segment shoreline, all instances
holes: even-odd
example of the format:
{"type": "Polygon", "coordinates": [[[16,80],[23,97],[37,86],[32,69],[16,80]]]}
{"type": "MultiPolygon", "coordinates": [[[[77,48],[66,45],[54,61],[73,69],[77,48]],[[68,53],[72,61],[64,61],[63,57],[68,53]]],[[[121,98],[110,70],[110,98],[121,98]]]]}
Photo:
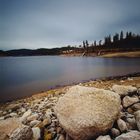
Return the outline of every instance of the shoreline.
{"type": "Polygon", "coordinates": [[[83,80],[80,82],[70,84],[66,85],[57,85],[52,88],[48,89],[49,90],[39,92],[37,93],[33,93],[32,95],[17,99],[13,100],[6,101],[4,102],[0,102],[0,106],[4,106],[3,105],[5,106],[5,104],[7,105],[11,104],[15,102],[21,102],[25,100],[33,100],[37,98],[41,98],[50,95],[48,94],[53,94],[55,92],[66,92],[68,88],[72,87],[70,86],[79,85],[88,85],[92,83],[98,83],[98,82],[100,83],[108,81],[120,80],[124,80],[128,78],[135,77],[140,77],[140,72],[134,72],[136,73],[131,73],[123,75],[112,76],[104,77],[96,78],[92,78],[88,80],[83,80]]]}
{"type": "Polygon", "coordinates": [[[121,52],[123,51],[118,52],[120,51],[116,52],[108,52],[100,51],[100,53],[94,53],[96,52],[90,53],[88,54],[83,56],[83,53],[68,53],[64,54],[52,55],[14,55],[16,56],[12,55],[8,55],[6,57],[6,55],[4,56],[0,55],[0,58],[7,57],[25,57],[40,56],[57,56],[72,57],[94,57],[109,58],[120,58],[118,57],[127,58],[140,58],[140,52],[139,50],[137,51],[127,51],[121,52]]]}
{"type": "Polygon", "coordinates": [[[140,58],[140,51],[128,51],[120,52],[122,51],[118,52],[104,52],[100,51],[100,53],[96,54],[98,53],[90,53],[86,55],[83,56],[83,53],[79,53],[67,54],[63,54],[59,56],[65,56],[68,57],[66,56],[71,57],[81,57],[79,56],[84,57],[94,57],[109,58],[140,58]]]}
{"type": "MultiPolygon", "coordinates": [[[[116,137],[120,137],[124,134],[122,133],[127,131],[128,135],[130,130],[138,133],[138,128],[136,127],[137,119],[134,123],[135,125],[128,121],[123,117],[130,119],[130,116],[134,121],[134,113],[139,110],[140,112],[140,98],[139,94],[140,88],[140,71],[139,73],[127,74],[128,75],[113,76],[101,78],[96,78],[96,80],[91,80],[81,83],[57,88],[33,95],[27,98],[22,99],[4,103],[4,104],[0,105],[0,139],[5,139],[6,140],[12,137],[16,138],[15,132],[18,132],[19,137],[26,135],[25,133],[31,134],[29,139],[34,140],[31,138],[36,138],[36,140],[62,140],[59,138],[63,137],[63,140],[73,140],[68,136],[73,136],[68,133],[63,126],[59,121],[59,117],[55,111],[55,107],[58,107],[60,103],[60,98],[67,97],[68,93],[66,96],[67,91],[75,88],[74,85],[79,85],[72,95],[76,95],[76,102],[78,101],[82,104],[81,100],[84,100],[84,103],[88,101],[86,105],[86,110],[88,109],[87,104],[90,109],[91,98],[87,99],[89,96],[91,90],[96,93],[98,91],[105,95],[112,93],[109,97],[104,99],[99,96],[94,96],[95,101],[101,101],[100,105],[106,102],[102,107],[106,110],[106,106],[108,102],[112,104],[112,100],[115,94],[118,95],[115,97],[120,97],[122,98],[117,98],[120,103],[118,106],[118,117],[117,115],[112,126],[108,126],[108,130],[103,137],[108,137],[112,140],[116,137]],[[84,95],[87,96],[85,99],[78,94],[78,98],[76,92],[83,92],[84,95]],[[113,89],[114,86],[118,86],[118,90],[122,92],[121,94],[118,92],[113,89]],[[89,90],[89,94],[82,88],[89,90]],[[22,131],[27,128],[27,131],[22,131]],[[125,100],[129,102],[124,103],[125,100]],[[115,132],[113,131],[115,128],[115,132]]],[[[74,98],[67,98],[65,103],[62,102],[62,106],[68,103],[72,104],[74,98]],[[70,102],[67,100],[71,100],[70,102]]],[[[110,117],[110,108],[114,109],[113,105],[109,106],[108,114],[110,117]]],[[[66,108],[66,113],[73,115],[74,112],[72,111],[68,113],[66,108]]],[[[80,107],[80,111],[83,104],[74,106],[75,107],[80,107]]],[[[105,114],[101,111],[97,112],[104,115],[105,114]]],[[[75,123],[80,122],[77,118],[75,123]]],[[[102,134],[100,134],[99,137],[102,137],[102,134]]],[[[90,112],[93,110],[89,110],[89,113],[91,114],[90,112]]],[[[84,121],[87,119],[83,117],[84,121]]],[[[97,102],[92,102],[93,104],[97,102]]],[[[99,110],[101,109],[99,105],[99,110]]],[[[87,115],[84,117],[88,117],[87,115]]],[[[96,117],[96,112],[95,115],[96,117]]],[[[98,134],[98,129],[97,132],[98,134]]]]}

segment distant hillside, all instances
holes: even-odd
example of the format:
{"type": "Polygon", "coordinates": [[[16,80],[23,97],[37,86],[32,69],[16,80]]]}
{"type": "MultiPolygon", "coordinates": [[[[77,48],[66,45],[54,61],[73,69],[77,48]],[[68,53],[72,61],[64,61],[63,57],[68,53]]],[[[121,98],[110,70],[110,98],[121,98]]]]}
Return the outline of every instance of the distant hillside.
{"type": "Polygon", "coordinates": [[[48,49],[44,48],[37,49],[33,50],[29,49],[23,49],[4,51],[0,50],[0,56],[25,56],[44,55],[79,55],[77,56],[82,55],[88,56],[90,55],[94,56],[98,56],[110,53],[121,52],[127,52],[136,51],[140,51],[140,35],[137,35],[131,32],[127,32],[124,36],[124,34],[122,30],[120,34],[117,33],[113,36],[110,35],[104,38],[104,40],[100,40],[99,42],[95,41],[93,43],[89,44],[87,40],[82,42],[84,43],[83,44],[78,46],[72,46],[68,45],[67,47],[57,48],[48,49]]]}
{"type": "Polygon", "coordinates": [[[63,53],[63,51],[69,50],[70,49],[74,49],[74,47],[64,47],[60,48],[54,48],[50,49],[42,48],[33,50],[29,49],[22,49],[12,50],[4,51],[0,50],[0,56],[29,56],[44,55],[59,55],[63,53]]]}

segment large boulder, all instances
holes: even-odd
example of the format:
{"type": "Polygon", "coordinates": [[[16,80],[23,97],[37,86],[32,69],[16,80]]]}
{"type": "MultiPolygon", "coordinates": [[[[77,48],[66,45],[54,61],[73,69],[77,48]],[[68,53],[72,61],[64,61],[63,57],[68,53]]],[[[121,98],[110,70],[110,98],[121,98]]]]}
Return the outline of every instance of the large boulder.
{"type": "Polygon", "coordinates": [[[137,91],[137,88],[130,85],[129,86],[119,85],[113,85],[112,88],[112,90],[119,94],[120,96],[124,96],[130,94],[128,93],[133,93],[137,91]]]}
{"type": "Polygon", "coordinates": [[[99,89],[91,87],[77,86],[73,86],[64,96],[60,98],[57,104],[54,109],[57,116],[61,125],[65,130],[73,139],[78,140],[86,140],[93,137],[97,137],[98,135],[106,133],[112,126],[115,120],[117,119],[120,112],[120,96],[117,94],[113,92],[107,90],[99,89]]]}

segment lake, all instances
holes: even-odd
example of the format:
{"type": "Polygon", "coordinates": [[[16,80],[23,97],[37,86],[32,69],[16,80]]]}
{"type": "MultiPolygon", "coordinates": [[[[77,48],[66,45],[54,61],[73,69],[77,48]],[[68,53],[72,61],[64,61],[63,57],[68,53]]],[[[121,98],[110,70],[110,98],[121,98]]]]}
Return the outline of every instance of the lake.
{"type": "Polygon", "coordinates": [[[74,83],[83,82],[84,80],[88,80],[103,77],[121,75],[136,72],[140,72],[140,58],[106,58],[84,57],[72,57],[52,56],[33,56],[29,57],[1,57],[0,60],[0,102],[6,101],[19,98],[25,97],[39,92],[49,90],[47,89],[53,88],[57,86],[68,85],[74,83]]]}

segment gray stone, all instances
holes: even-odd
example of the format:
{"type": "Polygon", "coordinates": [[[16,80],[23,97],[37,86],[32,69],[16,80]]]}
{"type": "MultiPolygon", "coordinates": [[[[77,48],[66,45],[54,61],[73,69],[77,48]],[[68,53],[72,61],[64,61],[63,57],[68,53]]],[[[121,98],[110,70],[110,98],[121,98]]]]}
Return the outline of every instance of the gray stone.
{"type": "Polygon", "coordinates": [[[18,128],[12,132],[11,137],[10,135],[10,140],[32,140],[33,136],[33,134],[32,129],[28,126],[23,126],[19,128],[18,128]]]}
{"type": "Polygon", "coordinates": [[[131,131],[127,133],[124,133],[117,137],[116,138],[115,140],[140,140],[140,132],[139,132],[135,130],[131,131]]]}
{"type": "Polygon", "coordinates": [[[100,134],[107,132],[112,126],[115,120],[117,119],[120,112],[120,96],[117,94],[113,92],[106,90],[91,87],[75,86],[69,89],[69,90],[63,97],[59,98],[59,100],[55,108],[55,112],[61,125],[64,129],[73,139],[78,140],[84,140],[89,139],[89,138],[98,136],[100,134]]]}
{"type": "Polygon", "coordinates": [[[119,94],[120,96],[124,96],[129,94],[130,93],[136,92],[137,90],[137,88],[130,85],[129,86],[119,85],[113,85],[112,88],[112,90],[119,94]]]}
{"type": "Polygon", "coordinates": [[[17,113],[10,113],[9,115],[12,117],[17,117],[18,116],[17,113]]]}
{"type": "Polygon", "coordinates": [[[123,132],[124,132],[128,130],[127,126],[125,122],[126,121],[121,120],[123,119],[118,119],[117,122],[118,127],[122,133],[123,132]]]}
{"type": "Polygon", "coordinates": [[[51,120],[48,116],[48,118],[44,119],[42,123],[43,123],[43,126],[46,126],[51,124],[51,120]]]}
{"type": "Polygon", "coordinates": [[[136,129],[137,128],[136,125],[137,127],[136,123],[135,118],[127,118],[126,122],[127,121],[129,125],[130,126],[126,126],[130,129],[136,129]]]}
{"type": "Polygon", "coordinates": [[[20,110],[22,113],[26,112],[26,109],[22,107],[20,110]]]}
{"type": "Polygon", "coordinates": [[[30,126],[32,127],[37,125],[42,121],[34,120],[30,122],[30,126]]]}
{"type": "Polygon", "coordinates": [[[32,128],[33,134],[33,140],[39,140],[41,137],[41,131],[39,127],[34,127],[36,128],[32,128]]]}
{"type": "Polygon", "coordinates": [[[140,86],[137,91],[137,92],[140,97],[140,86]]]}
{"type": "Polygon", "coordinates": [[[30,121],[37,120],[39,116],[38,114],[34,114],[32,115],[28,117],[27,116],[27,121],[30,121]]]}
{"type": "Polygon", "coordinates": [[[134,118],[134,115],[127,112],[125,112],[126,117],[129,118],[134,118]]]}
{"type": "Polygon", "coordinates": [[[5,119],[5,117],[3,115],[1,118],[0,116],[0,121],[5,119]]]}
{"type": "Polygon", "coordinates": [[[18,118],[7,118],[9,119],[1,120],[0,123],[0,133],[4,133],[9,136],[14,130],[22,126],[22,124],[19,120],[18,118]]]}
{"type": "Polygon", "coordinates": [[[135,103],[139,101],[139,98],[136,96],[128,97],[130,96],[125,96],[122,101],[123,107],[125,107],[125,108],[130,106],[135,103]]]}
{"type": "Polygon", "coordinates": [[[134,113],[136,121],[137,126],[140,132],[140,110],[134,113]]]}
{"type": "Polygon", "coordinates": [[[133,81],[133,78],[128,77],[127,80],[129,81],[133,81]]]}
{"type": "Polygon", "coordinates": [[[12,103],[10,104],[4,109],[7,110],[15,111],[21,107],[21,106],[20,102],[19,104],[14,104],[12,103]]]}
{"type": "Polygon", "coordinates": [[[27,116],[28,118],[31,114],[32,113],[30,109],[29,110],[25,112],[22,116],[21,118],[20,116],[20,121],[23,122],[25,122],[27,120],[27,116]]]}
{"type": "Polygon", "coordinates": [[[95,140],[112,140],[110,136],[108,135],[104,136],[100,136],[95,140]]]}
{"type": "Polygon", "coordinates": [[[134,111],[136,111],[140,110],[140,103],[135,103],[137,104],[135,104],[130,108],[134,111]]]}
{"type": "Polygon", "coordinates": [[[47,109],[46,113],[45,114],[46,117],[50,116],[48,117],[52,116],[53,113],[51,109],[47,109]]]}
{"type": "Polygon", "coordinates": [[[58,139],[59,140],[65,140],[65,138],[63,134],[61,134],[58,139]]]}
{"type": "Polygon", "coordinates": [[[112,128],[111,131],[112,136],[115,137],[119,136],[120,135],[120,131],[117,129],[116,128],[112,128]]]}

